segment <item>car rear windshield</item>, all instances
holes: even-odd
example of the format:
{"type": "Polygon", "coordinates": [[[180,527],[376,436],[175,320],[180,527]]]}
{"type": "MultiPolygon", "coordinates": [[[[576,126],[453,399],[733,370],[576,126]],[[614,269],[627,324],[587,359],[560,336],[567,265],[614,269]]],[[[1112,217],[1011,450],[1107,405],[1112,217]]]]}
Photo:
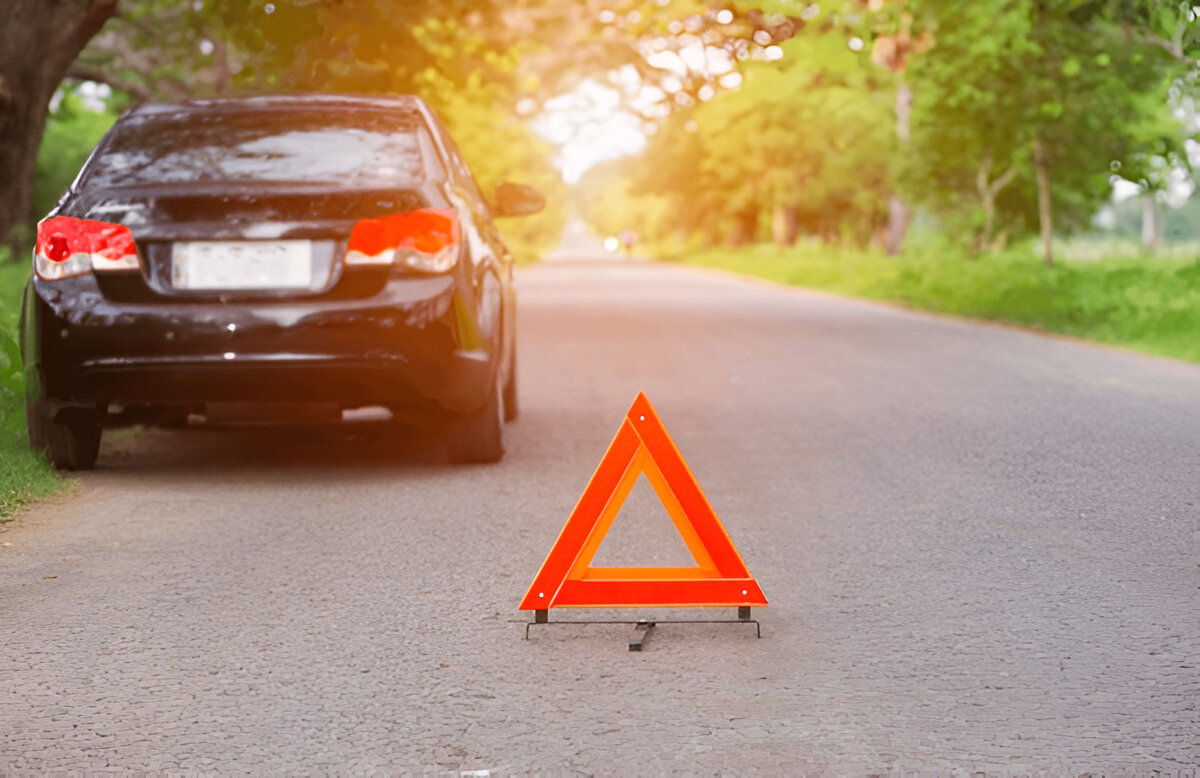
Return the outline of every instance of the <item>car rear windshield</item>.
{"type": "Polygon", "coordinates": [[[269,112],[182,112],[175,114],[132,117],[118,124],[86,180],[89,186],[117,187],[169,183],[214,182],[276,182],[323,183],[349,187],[414,188],[426,178],[419,134],[424,131],[418,115],[356,111],[317,115],[291,110],[269,112]]]}

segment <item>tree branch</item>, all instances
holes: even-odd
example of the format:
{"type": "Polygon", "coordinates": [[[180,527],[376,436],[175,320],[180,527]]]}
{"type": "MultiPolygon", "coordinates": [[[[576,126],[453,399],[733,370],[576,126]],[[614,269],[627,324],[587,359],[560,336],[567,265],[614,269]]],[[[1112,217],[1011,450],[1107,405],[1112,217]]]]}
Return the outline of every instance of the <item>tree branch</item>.
{"type": "Polygon", "coordinates": [[[1124,25],[1127,38],[1143,44],[1150,45],[1160,48],[1169,54],[1175,60],[1193,69],[1200,69],[1200,60],[1190,58],[1183,50],[1183,37],[1188,25],[1187,19],[1182,19],[1172,40],[1168,40],[1141,29],[1135,31],[1128,25],[1124,25]]]}
{"type": "Polygon", "coordinates": [[[114,89],[127,93],[142,101],[148,101],[152,99],[151,92],[140,85],[128,80],[113,75],[101,70],[83,65],[77,62],[69,67],[65,77],[70,79],[91,81],[106,84],[114,89]]]}
{"type": "Polygon", "coordinates": [[[150,26],[145,24],[143,20],[132,18],[128,13],[118,10],[114,15],[114,20],[118,21],[122,24],[127,25],[137,31],[148,37],[153,38],[157,35],[161,34],[161,30],[157,31],[150,26]]]}
{"type": "Polygon", "coordinates": [[[991,149],[989,147],[985,152],[982,158],[977,172],[976,181],[977,192],[982,200],[986,202],[991,189],[988,184],[988,178],[992,166],[993,156],[991,149]]]}
{"type": "Polygon", "coordinates": [[[72,46],[72,57],[84,48],[87,44],[100,30],[108,20],[116,12],[118,0],[91,0],[84,16],[71,33],[70,45],[72,46]]]}
{"type": "Polygon", "coordinates": [[[1015,177],[1018,171],[1016,165],[1011,165],[1002,175],[992,182],[990,189],[993,197],[999,194],[1015,177]]]}

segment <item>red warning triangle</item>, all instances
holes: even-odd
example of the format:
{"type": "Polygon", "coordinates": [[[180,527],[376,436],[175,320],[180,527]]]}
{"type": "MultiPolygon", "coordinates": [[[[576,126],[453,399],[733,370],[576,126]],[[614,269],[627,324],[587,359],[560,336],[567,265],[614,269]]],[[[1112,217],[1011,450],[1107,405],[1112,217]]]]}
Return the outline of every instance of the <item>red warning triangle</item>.
{"type": "Polygon", "coordinates": [[[764,606],[768,604],[645,395],[640,392],[519,607],[523,610],[542,610],[555,607],[706,606],[764,606]],[[636,481],[642,473],[647,476],[695,560],[696,567],[591,567],[591,562],[636,481]]]}

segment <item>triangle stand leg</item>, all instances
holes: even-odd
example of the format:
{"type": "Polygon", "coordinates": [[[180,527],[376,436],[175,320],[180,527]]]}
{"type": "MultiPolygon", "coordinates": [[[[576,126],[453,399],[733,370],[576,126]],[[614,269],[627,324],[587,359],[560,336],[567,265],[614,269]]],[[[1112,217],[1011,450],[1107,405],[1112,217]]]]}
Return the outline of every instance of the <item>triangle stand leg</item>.
{"type": "Polygon", "coordinates": [[[629,651],[641,652],[644,641],[648,638],[651,631],[656,625],[654,621],[639,620],[635,627],[633,634],[629,640],[628,647],[629,651]]]}

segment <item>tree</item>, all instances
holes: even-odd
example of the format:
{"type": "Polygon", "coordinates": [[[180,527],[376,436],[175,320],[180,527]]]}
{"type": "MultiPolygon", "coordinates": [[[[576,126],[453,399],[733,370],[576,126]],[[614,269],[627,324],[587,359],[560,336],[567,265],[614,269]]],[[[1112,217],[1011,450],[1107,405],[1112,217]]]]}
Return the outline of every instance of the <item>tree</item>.
{"type": "Polygon", "coordinates": [[[804,232],[830,242],[849,240],[866,245],[886,220],[889,164],[896,142],[889,128],[891,92],[887,77],[870,64],[866,51],[852,49],[838,24],[817,23],[802,28],[770,55],[743,64],[741,86],[671,115],[660,126],[642,154],[619,165],[625,176],[590,176],[588,218],[608,232],[621,226],[617,218],[645,223],[659,239],[675,233],[694,237],[701,244],[745,244],[759,239],[765,220],[770,220],[772,237],[780,245],[788,245],[804,232]]]}
{"type": "MultiPolygon", "coordinates": [[[[523,177],[553,196],[545,214],[512,226],[515,248],[529,252],[543,246],[564,218],[562,187],[549,163],[550,150],[523,125],[510,119],[516,98],[514,41],[497,21],[502,4],[484,0],[461,0],[444,3],[379,3],[372,0],[199,0],[180,4],[174,0],[123,0],[118,11],[112,0],[104,17],[109,23],[96,36],[104,18],[78,33],[78,43],[92,42],[73,63],[81,45],[62,55],[58,72],[45,78],[49,91],[32,112],[42,119],[20,131],[30,164],[3,179],[6,183],[28,185],[33,183],[33,159],[42,135],[49,96],[64,77],[104,82],[138,100],[175,100],[228,94],[307,90],[421,94],[441,112],[488,187],[500,177],[523,177]],[[499,154],[494,142],[504,139],[499,154]]],[[[9,197],[8,223],[24,227],[32,215],[27,195],[19,202],[9,197]]],[[[20,31],[29,38],[20,13],[5,33],[20,31]]],[[[28,238],[18,229],[14,244],[28,238]]]]}
{"type": "Polygon", "coordinates": [[[588,169],[572,189],[573,205],[582,218],[598,235],[615,236],[628,229],[638,236],[639,240],[661,245],[675,240],[684,245],[692,230],[679,228],[680,207],[673,194],[651,193],[634,189],[633,168],[640,160],[639,156],[603,161],[588,169]]]}
{"type": "Polygon", "coordinates": [[[1031,21],[1026,13],[1001,13],[1000,3],[925,2],[922,8],[936,19],[936,44],[912,65],[909,75],[919,97],[914,108],[912,138],[900,167],[900,179],[909,197],[936,212],[949,232],[982,251],[1003,242],[1011,228],[1006,227],[997,239],[998,200],[1026,162],[1027,139],[1021,131],[1026,112],[1024,57],[1028,50],[1031,21]]]}
{"type": "Polygon", "coordinates": [[[19,249],[27,240],[37,153],[44,129],[50,100],[77,55],[116,10],[117,0],[5,0],[7,18],[0,30],[0,243],[19,249]]]}
{"type": "Polygon", "coordinates": [[[1123,178],[1138,184],[1141,190],[1142,212],[1141,240],[1144,248],[1151,252],[1157,251],[1162,243],[1164,228],[1160,202],[1167,197],[1172,183],[1182,173],[1191,172],[1191,167],[1180,123],[1173,114],[1169,102],[1153,100],[1140,114],[1144,118],[1130,130],[1134,140],[1133,149],[1120,163],[1113,165],[1114,171],[1123,178]]]}
{"type": "MultiPolygon", "coordinates": [[[[1033,49],[1027,63],[1031,76],[1025,83],[1030,105],[1038,110],[1026,120],[1032,131],[1044,260],[1049,266],[1053,261],[1051,246],[1051,202],[1067,211],[1067,219],[1057,220],[1068,228],[1087,224],[1090,217],[1111,194],[1111,165],[1144,151],[1146,137],[1139,131],[1150,115],[1160,115],[1166,106],[1170,71],[1175,67],[1171,60],[1147,50],[1128,46],[1103,7],[1069,0],[1041,0],[1030,7],[1033,49]],[[1055,165],[1055,185],[1051,184],[1051,165],[1055,165]]],[[[1174,132],[1179,137],[1183,127],[1176,122],[1174,132]]]]}
{"type": "MultiPolygon", "coordinates": [[[[895,94],[895,117],[896,137],[902,153],[906,153],[911,137],[911,116],[914,97],[912,84],[906,73],[911,54],[924,52],[933,45],[933,39],[927,27],[931,22],[924,17],[918,22],[907,0],[872,0],[864,5],[872,12],[871,23],[876,29],[872,50],[872,61],[893,73],[897,80],[895,94]]],[[[888,220],[885,248],[888,254],[895,255],[899,253],[907,233],[911,218],[910,208],[899,191],[894,189],[889,197],[888,220]]]]}
{"type": "MultiPolygon", "coordinates": [[[[1161,0],[1114,0],[1109,7],[1112,22],[1120,26],[1126,40],[1153,48],[1169,57],[1173,66],[1167,73],[1172,106],[1193,107],[1200,80],[1200,11],[1195,4],[1161,0]]],[[[1174,171],[1191,169],[1190,162],[1174,122],[1164,114],[1163,106],[1154,106],[1161,110],[1148,112],[1149,121],[1139,129],[1143,137],[1142,152],[1133,156],[1133,166],[1120,172],[1123,177],[1138,182],[1142,189],[1143,212],[1141,233],[1143,245],[1151,251],[1157,250],[1163,236],[1163,222],[1159,205],[1174,171]]],[[[1193,111],[1184,109],[1183,114],[1191,116],[1190,128],[1194,133],[1196,126],[1193,111]]]]}
{"type": "Polygon", "coordinates": [[[119,10],[81,53],[66,73],[69,78],[102,82],[137,99],[177,100],[228,94],[235,90],[269,92],[276,83],[271,77],[290,66],[299,44],[319,35],[315,7],[303,0],[271,2],[267,0],[195,0],[186,3],[175,0],[122,0],[119,10]]]}
{"type": "MultiPolygon", "coordinates": [[[[649,64],[649,55],[697,40],[743,55],[755,45],[749,37],[764,32],[772,41],[790,36],[796,22],[783,14],[748,13],[731,22],[704,0],[676,0],[668,6],[657,0],[584,0],[578,4],[548,0],[446,0],[436,3],[380,0],[119,0],[92,0],[4,0],[14,8],[0,38],[0,105],[4,110],[0,139],[0,236],[28,220],[34,156],[43,132],[47,103],[63,77],[101,81],[137,99],[177,99],[233,93],[314,90],[419,93],[438,106],[446,89],[475,96],[484,84],[498,121],[505,122],[518,104],[533,106],[587,76],[633,66],[648,82],[677,77],[671,70],[649,64]]],[[[672,104],[695,103],[716,77],[702,68],[689,73],[672,104]]]]}
{"type": "MultiPolygon", "coordinates": [[[[771,215],[772,236],[778,245],[790,245],[801,231],[818,235],[827,242],[848,238],[865,245],[886,216],[889,162],[896,143],[888,128],[890,89],[881,88],[865,55],[852,51],[839,30],[809,29],[781,46],[782,57],[778,61],[757,63],[746,68],[743,87],[697,108],[695,115],[703,152],[701,166],[706,181],[737,214],[764,210],[771,215]]],[[[736,243],[755,237],[744,232],[758,221],[748,216],[737,225],[736,243]]],[[[714,198],[713,209],[719,212],[722,204],[714,198]]]]}
{"type": "Polygon", "coordinates": [[[1177,0],[1110,0],[1104,17],[1112,19],[1121,26],[1127,40],[1158,48],[1184,69],[1193,80],[1200,71],[1200,13],[1194,3],[1177,0]]]}
{"type": "Polygon", "coordinates": [[[937,214],[951,231],[981,251],[1003,242],[1005,236],[1040,226],[1046,262],[1051,264],[1050,238],[1053,228],[1068,230],[1088,225],[1091,216],[1110,195],[1112,166],[1145,150],[1147,115],[1161,113],[1166,101],[1164,74],[1166,58],[1151,54],[1148,48],[1127,46],[1122,31],[1092,6],[1057,0],[984,0],[966,5],[948,0],[920,0],[937,21],[936,45],[912,65],[910,75],[916,85],[912,147],[902,176],[907,190],[937,214]]]}

